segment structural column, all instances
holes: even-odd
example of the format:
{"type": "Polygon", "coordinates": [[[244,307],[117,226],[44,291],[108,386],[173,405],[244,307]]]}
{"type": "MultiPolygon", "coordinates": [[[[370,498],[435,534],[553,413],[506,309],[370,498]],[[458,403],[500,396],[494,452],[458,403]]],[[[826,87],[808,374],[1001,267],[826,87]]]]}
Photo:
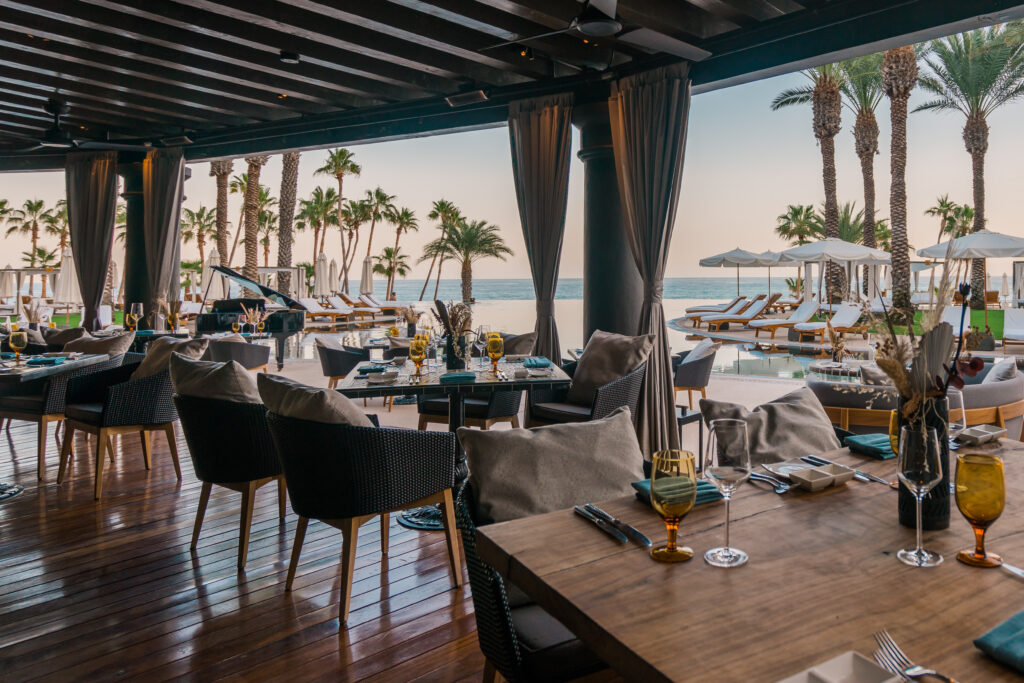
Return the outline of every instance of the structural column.
{"type": "Polygon", "coordinates": [[[603,98],[594,103],[574,105],[572,122],[581,132],[581,144],[578,156],[584,165],[584,278],[583,282],[584,330],[584,345],[596,329],[633,336],[637,334],[643,295],[643,285],[627,240],[614,162],[607,99],[603,98]]]}
{"type": "MultiPolygon", "coordinates": [[[[124,191],[122,196],[126,203],[126,223],[124,280],[122,284],[124,306],[127,308],[131,303],[149,301],[150,290],[145,251],[144,222],[143,171],[141,162],[120,164],[119,173],[124,179],[124,191]]],[[[148,327],[148,323],[139,321],[140,330],[148,327]]]]}

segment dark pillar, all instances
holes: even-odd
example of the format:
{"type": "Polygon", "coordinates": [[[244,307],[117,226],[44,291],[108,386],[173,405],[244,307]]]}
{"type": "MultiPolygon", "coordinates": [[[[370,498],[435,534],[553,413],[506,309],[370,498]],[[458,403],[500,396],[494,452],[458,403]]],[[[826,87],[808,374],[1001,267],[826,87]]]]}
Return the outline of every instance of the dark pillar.
{"type": "Polygon", "coordinates": [[[584,165],[584,278],[583,285],[584,325],[584,345],[596,329],[628,335],[637,335],[643,292],[643,286],[627,241],[613,156],[607,101],[603,98],[597,102],[573,106],[573,123],[581,132],[581,144],[578,156],[584,165]]]}
{"type": "MultiPolygon", "coordinates": [[[[142,162],[120,164],[119,171],[124,180],[124,191],[122,195],[126,203],[126,224],[124,282],[122,283],[124,304],[126,308],[133,303],[144,303],[149,301],[149,286],[144,245],[144,211],[142,169],[142,162]]],[[[139,329],[145,329],[149,327],[148,323],[144,320],[139,322],[139,329]]]]}

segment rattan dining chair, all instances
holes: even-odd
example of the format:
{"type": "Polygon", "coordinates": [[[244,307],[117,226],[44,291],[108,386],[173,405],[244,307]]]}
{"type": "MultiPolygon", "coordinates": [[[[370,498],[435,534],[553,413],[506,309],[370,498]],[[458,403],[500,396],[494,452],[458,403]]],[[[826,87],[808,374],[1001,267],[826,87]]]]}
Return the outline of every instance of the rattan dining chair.
{"type": "MultiPolygon", "coordinates": [[[[640,394],[646,370],[646,363],[643,363],[634,370],[618,378],[599,387],[595,392],[593,401],[589,406],[571,403],[566,400],[569,388],[547,389],[537,389],[528,393],[529,398],[528,427],[569,422],[581,422],[604,418],[619,407],[629,407],[635,423],[640,394]]],[[[571,377],[575,372],[577,364],[571,361],[561,367],[571,377]]]]}

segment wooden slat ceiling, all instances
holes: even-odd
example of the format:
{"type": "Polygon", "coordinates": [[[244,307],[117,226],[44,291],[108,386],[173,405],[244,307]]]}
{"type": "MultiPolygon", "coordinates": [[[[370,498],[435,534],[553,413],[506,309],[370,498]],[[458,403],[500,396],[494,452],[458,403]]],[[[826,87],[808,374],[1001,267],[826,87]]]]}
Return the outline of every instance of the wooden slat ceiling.
{"type": "MultiPolygon", "coordinates": [[[[523,95],[553,83],[589,79],[677,58],[610,39],[590,39],[574,31],[531,40],[530,36],[563,29],[585,8],[579,0],[366,0],[347,2],[318,0],[3,0],[0,8],[0,169],[13,167],[10,160],[24,157],[20,167],[45,167],[55,152],[25,151],[53,125],[44,103],[55,97],[69,105],[61,127],[76,139],[103,142],[165,144],[160,141],[180,136],[211,144],[242,132],[273,131],[275,145],[298,139],[279,136],[328,127],[343,119],[365,127],[377,120],[405,116],[424,120],[434,111],[422,103],[439,103],[444,96],[472,90],[523,95]],[[298,65],[281,61],[281,50],[301,55],[298,65]],[[501,41],[521,42],[486,50],[501,41]],[[532,59],[522,54],[522,46],[532,49],[532,59]]],[[[820,17],[864,15],[873,8],[921,4],[919,0],[618,0],[616,12],[623,25],[651,29],[725,62],[738,50],[778,38],[772,27],[779,26],[792,38],[820,17]]],[[[964,0],[960,3],[1000,7],[1014,4],[990,0],[964,0]]],[[[466,126],[488,117],[467,115],[466,126]]],[[[261,146],[255,142],[238,153],[252,152],[261,146]]],[[[935,5],[956,4],[957,0],[933,0],[935,5]]],[[[206,157],[225,150],[212,147],[206,157]]]]}

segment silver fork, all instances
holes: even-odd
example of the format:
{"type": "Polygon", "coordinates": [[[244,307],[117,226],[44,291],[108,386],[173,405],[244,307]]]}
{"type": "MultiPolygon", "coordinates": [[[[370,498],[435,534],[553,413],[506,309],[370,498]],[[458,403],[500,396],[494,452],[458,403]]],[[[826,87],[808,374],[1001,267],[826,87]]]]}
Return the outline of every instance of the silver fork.
{"type": "Polygon", "coordinates": [[[774,492],[781,495],[789,491],[792,486],[774,477],[758,472],[752,472],[749,477],[755,481],[760,481],[771,486],[774,492]]]}
{"type": "Polygon", "coordinates": [[[881,649],[874,653],[875,659],[884,669],[908,679],[917,679],[929,676],[948,683],[957,683],[954,679],[922,666],[913,663],[891,637],[885,629],[874,634],[874,638],[881,649]]]}

